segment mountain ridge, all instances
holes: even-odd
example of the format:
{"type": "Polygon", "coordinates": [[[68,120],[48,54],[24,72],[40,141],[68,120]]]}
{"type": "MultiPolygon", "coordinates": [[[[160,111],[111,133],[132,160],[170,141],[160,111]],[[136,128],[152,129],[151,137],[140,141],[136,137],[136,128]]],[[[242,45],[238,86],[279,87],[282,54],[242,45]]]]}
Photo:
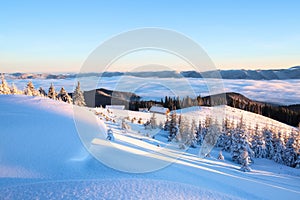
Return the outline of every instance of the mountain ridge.
{"type": "Polygon", "coordinates": [[[43,73],[19,73],[21,72],[13,73],[7,73],[6,75],[13,79],[63,79],[80,77],[101,76],[105,77],[122,76],[130,76],[146,78],[146,77],[169,78],[211,78],[234,79],[261,80],[279,80],[296,79],[300,79],[300,66],[296,66],[286,69],[268,69],[264,70],[260,69],[254,70],[239,69],[235,70],[215,70],[202,72],[194,71],[183,71],[179,72],[173,71],[156,71],[134,72],[108,72],[98,73],[94,72],[77,74],[75,73],[63,73],[59,74],[43,73]]]}

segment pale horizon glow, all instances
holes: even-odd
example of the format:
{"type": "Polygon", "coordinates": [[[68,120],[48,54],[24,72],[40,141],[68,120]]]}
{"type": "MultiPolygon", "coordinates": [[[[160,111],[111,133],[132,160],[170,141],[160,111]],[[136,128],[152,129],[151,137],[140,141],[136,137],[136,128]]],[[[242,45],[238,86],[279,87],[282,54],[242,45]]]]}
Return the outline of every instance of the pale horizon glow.
{"type": "MultiPolygon", "coordinates": [[[[199,1],[193,0],[186,2],[178,0],[155,1],[123,1],[119,0],[105,1],[38,1],[30,0],[22,2],[7,1],[1,2],[0,15],[0,72],[10,73],[15,72],[38,72],[43,73],[78,72],[85,61],[92,51],[108,39],[120,33],[134,29],[146,27],[154,27],[170,29],[183,34],[195,41],[203,48],[214,63],[217,69],[284,69],[300,65],[300,23],[298,13],[300,2],[296,0],[278,1],[263,1],[255,0],[250,2],[224,1],[219,0],[207,1],[199,1]]],[[[160,65],[168,64],[180,69],[187,67],[180,61],[173,60],[166,56],[163,61],[158,59],[160,65]]],[[[137,60],[137,62],[121,63],[118,68],[123,69],[118,71],[130,71],[132,67],[139,66],[141,62],[137,60]]],[[[143,60],[143,64],[154,64],[150,60],[143,60]]]]}

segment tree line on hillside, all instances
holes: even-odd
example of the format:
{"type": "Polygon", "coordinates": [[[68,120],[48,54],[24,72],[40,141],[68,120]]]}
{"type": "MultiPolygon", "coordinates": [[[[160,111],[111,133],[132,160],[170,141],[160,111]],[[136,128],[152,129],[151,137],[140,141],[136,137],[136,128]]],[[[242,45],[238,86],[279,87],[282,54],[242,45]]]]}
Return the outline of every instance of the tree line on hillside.
{"type": "MultiPolygon", "coordinates": [[[[190,121],[185,117],[180,115],[176,115],[175,111],[167,119],[163,129],[169,132],[168,139],[170,141],[174,139],[184,147],[196,147],[196,144],[203,145],[205,141],[213,146],[215,145],[218,147],[222,148],[222,151],[226,151],[231,153],[231,157],[234,162],[241,164],[241,169],[244,171],[250,171],[249,164],[253,162],[253,158],[265,158],[273,160],[278,163],[296,168],[300,168],[300,124],[298,129],[292,129],[288,132],[282,132],[282,130],[267,126],[262,129],[261,130],[257,124],[254,129],[250,126],[247,126],[242,117],[238,123],[231,121],[226,118],[223,120],[222,124],[218,124],[217,120],[212,119],[211,117],[207,116],[204,122],[200,121],[197,124],[195,120],[190,121]]],[[[219,157],[222,158],[221,151],[219,157]]],[[[209,154],[204,156],[210,156],[209,154]]]]}
{"type": "Polygon", "coordinates": [[[177,97],[166,97],[160,101],[138,101],[130,102],[130,110],[139,110],[139,108],[149,108],[154,105],[158,104],[170,110],[175,110],[189,107],[194,106],[208,106],[227,105],[236,108],[251,112],[265,116],[273,119],[296,127],[298,125],[300,118],[300,111],[291,109],[287,106],[279,106],[253,101],[239,94],[235,93],[228,93],[226,94],[221,94],[203,97],[200,96],[200,95],[194,98],[187,96],[183,98],[177,97]]]}
{"type": "Polygon", "coordinates": [[[23,90],[19,90],[14,83],[10,86],[9,85],[6,81],[3,75],[2,75],[1,79],[0,90],[0,94],[10,94],[14,95],[21,94],[30,96],[34,96],[47,97],[54,100],[62,101],[67,103],[76,105],[81,106],[86,106],[84,97],[83,92],[80,87],[80,82],[78,82],[76,87],[73,93],[71,94],[67,93],[63,86],[58,93],[57,93],[53,84],[51,84],[47,93],[41,86],[39,89],[35,89],[34,85],[30,80],[27,84],[25,89],[23,90]]]}

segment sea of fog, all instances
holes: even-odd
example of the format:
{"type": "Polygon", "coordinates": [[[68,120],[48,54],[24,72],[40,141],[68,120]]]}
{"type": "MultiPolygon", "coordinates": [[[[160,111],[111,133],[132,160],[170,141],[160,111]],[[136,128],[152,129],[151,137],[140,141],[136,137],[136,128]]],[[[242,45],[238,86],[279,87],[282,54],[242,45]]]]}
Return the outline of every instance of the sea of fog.
{"type": "Polygon", "coordinates": [[[116,76],[112,77],[88,77],[77,79],[6,79],[9,84],[13,83],[20,89],[24,89],[29,81],[33,82],[36,88],[42,87],[47,91],[51,83],[53,83],[57,91],[63,86],[68,92],[72,92],[78,79],[81,83],[83,90],[91,90],[97,88],[103,88],[129,92],[133,92],[147,100],[151,99],[158,100],[167,96],[178,96],[182,97],[187,96],[194,97],[198,95],[204,96],[222,92],[235,92],[240,93],[251,99],[261,101],[286,105],[295,104],[300,104],[300,79],[286,80],[259,80],[223,79],[225,80],[215,79],[187,78],[141,78],[129,76],[116,76]]]}

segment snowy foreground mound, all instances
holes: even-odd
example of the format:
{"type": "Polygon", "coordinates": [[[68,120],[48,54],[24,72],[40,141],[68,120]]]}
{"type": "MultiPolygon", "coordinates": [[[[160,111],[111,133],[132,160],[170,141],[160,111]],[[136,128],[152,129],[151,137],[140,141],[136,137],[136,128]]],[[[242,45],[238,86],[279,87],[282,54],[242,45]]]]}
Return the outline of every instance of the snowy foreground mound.
{"type": "MultiPolygon", "coordinates": [[[[216,160],[219,149],[214,149],[209,159],[198,159],[198,149],[190,149],[179,158],[177,162],[155,172],[138,174],[134,174],[117,171],[106,166],[91,156],[82,143],[77,132],[73,117],[73,109],[72,105],[41,98],[24,96],[0,96],[0,199],[59,199],[63,198],[70,199],[281,199],[285,198],[292,199],[300,199],[300,174],[299,170],[277,164],[272,161],[263,159],[255,159],[255,163],[251,166],[252,172],[246,173],[239,171],[240,166],[231,162],[230,155],[224,153],[225,161],[216,160]]],[[[129,145],[128,141],[137,140],[137,144],[142,139],[137,136],[126,140],[127,134],[115,133],[116,141],[121,145],[129,145]],[[119,137],[124,139],[121,141],[117,141],[119,137]]],[[[84,118],[80,120],[88,126],[99,126],[105,131],[105,123],[93,124],[84,118]]],[[[156,141],[162,143],[167,141],[156,141]]]]}

